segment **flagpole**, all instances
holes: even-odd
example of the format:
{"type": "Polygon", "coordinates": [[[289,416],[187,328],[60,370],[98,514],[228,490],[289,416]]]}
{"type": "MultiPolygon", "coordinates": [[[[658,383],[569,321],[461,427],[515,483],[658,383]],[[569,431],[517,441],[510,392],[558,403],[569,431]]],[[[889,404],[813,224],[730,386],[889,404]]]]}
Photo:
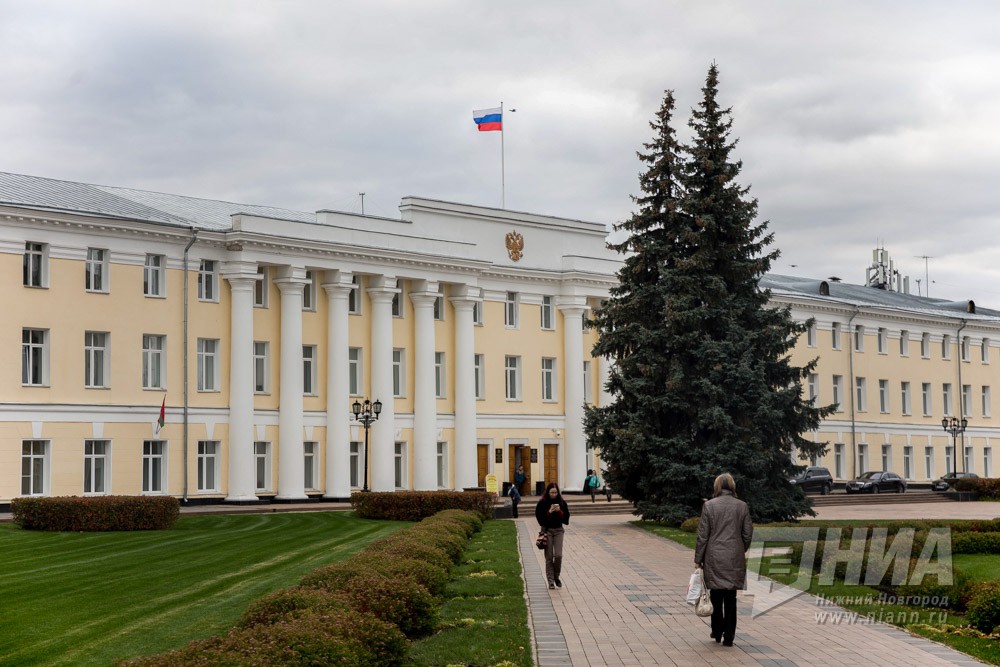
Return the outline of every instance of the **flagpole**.
{"type": "Polygon", "coordinates": [[[501,116],[501,153],[502,175],[502,201],[501,208],[505,208],[505,169],[504,146],[503,108],[503,104],[502,100],[500,104],[501,116]]]}

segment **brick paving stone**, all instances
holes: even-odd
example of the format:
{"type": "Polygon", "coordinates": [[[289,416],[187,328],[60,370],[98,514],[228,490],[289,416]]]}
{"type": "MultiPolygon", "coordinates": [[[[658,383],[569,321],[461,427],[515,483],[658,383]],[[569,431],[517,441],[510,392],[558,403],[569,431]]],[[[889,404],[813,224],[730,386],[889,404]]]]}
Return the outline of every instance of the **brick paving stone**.
{"type": "MultiPolygon", "coordinates": [[[[931,666],[984,664],[952,649],[883,624],[818,624],[816,598],[810,595],[799,596],[753,619],[750,613],[753,597],[745,592],[739,594],[740,619],[734,647],[724,647],[710,639],[708,619],[697,617],[684,599],[693,564],[693,551],[630,525],[631,515],[575,516],[565,532],[562,589],[549,590],[544,583],[544,554],[533,546],[536,525],[531,519],[517,519],[519,542],[539,667],[571,664],[577,667],[667,665],[671,666],[750,665],[797,667],[870,663],[873,655],[886,657],[877,664],[931,666]],[[544,637],[546,650],[537,647],[544,637]]],[[[823,611],[841,611],[839,607],[824,604],[823,611]]]]}

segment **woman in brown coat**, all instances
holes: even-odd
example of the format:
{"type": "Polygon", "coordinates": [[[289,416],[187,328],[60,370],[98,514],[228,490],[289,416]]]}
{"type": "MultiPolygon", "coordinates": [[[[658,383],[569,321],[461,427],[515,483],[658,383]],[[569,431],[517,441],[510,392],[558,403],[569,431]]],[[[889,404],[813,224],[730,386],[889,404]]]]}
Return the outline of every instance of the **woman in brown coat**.
{"type": "Polygon", "coordinates": [[[698,527],[695,560],[696,566],[702,568],[706,587],[710,590],[713,612],[711,618],[711,638],[732,647],[736,628],[736,591],[746,588],[746,553],[751,544],[753,528],[746,503],[736,498],[736,484],[730,473],[723,473],[714,480],[714,497],[704,504],[698,527]]]}

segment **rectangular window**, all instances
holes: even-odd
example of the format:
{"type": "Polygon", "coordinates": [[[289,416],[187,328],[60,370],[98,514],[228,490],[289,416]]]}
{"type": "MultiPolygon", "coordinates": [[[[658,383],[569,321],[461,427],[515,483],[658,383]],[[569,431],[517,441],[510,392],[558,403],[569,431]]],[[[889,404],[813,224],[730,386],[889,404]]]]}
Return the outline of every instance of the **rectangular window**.
{"type": "Polygon", "coordinates": [[[254,306],[260,308],[266,308],[268,304],[269,287],[268,278],[269,272],[267,266],[258,265],[257,270],[257,274],[259,279],[254,282],[254,306]]]}
{"type": "Polygon", "coordinates": [[[315,284],[315,273],[308,269],[305,273],[305,284],[303,289],[302,304],[303,311],[316,311],[316,306],[315,297],[316,293],[315,284]]]}
{"type": "Polygon", "coordinates": [[[348,300],[348,310],[350,314],[361,314],[361,310],[362,296],[361,291],[362,287],[361,282],[361,277],[355,274],[352,278],[352,282],[353,286],[349,293],[348,300]]]}
{"type": "Polygon", "coordinates": [[[153,254],[146,254],[144,269],[144,296],[149,297],[161,297],[165,296],[165,282],[164,277],[165,263],[165,256],[153,254]]]}
{"type": "Polygon", "coordinates": [[[808,324],[806,331],[806,339],[808,347],[816,347],[816,341],[817,331],[815,322],[811,322],[813,323],[808,324]]]}
{"type": "Polygon", "coordinates": [[[98,495],[107,493],[107,458],[109,454],[110,444],[109,440],[85,440],[84,465],[84,493],[98,495]]]}
{"type": "Polygon", "coordinates": [[[862,377],[858,377],[856,380],[856,406],[857,410],[863,412],[867,410],[867,395],[866,378],[862,377]]]}
{"type": "Polygon", "coordinates": [[[400,489],[404,488],[406,484],[406,474],[407,470],[406,457],[406,442],[395,442],[394,461],[394,482],[395,488],[400,489]]]}
{"type": "Polygon", "coordinates": [[[886,354],[888,345],[887,340],[887,330],[884,328],[878,328],[877,335],[877,349],[878,353],[882,354],[886,354]]]}
{"type": "Polygon", "coordinates": [[[541,328],[544,330],[550,330],[554,329],[553,298],[550,296],[542,296],[541,315],[541,328]]]}
{"type": "Polygon", "coordinates": [[[42,288],[48,286],[48,273],[47,269],[48,245],[26,241],[23,259],[23,285],[27,287],[37,287],[42,288]]]}
{"type": "Polygon", "coordinates": [[[941,358],[948,361],[951,357],[951,350],[950,346],[951,340],[951,336],[946,334],[942,337],[941,346],[941,358]]]}
{"type": "Polygon", "coordinates": [[[517,328],[519,325],[519,297],[517,292],[507,292],[505,304],[505,326],[508,328],[517,328]]]}
{"type": "Polygon", "coordinates": [[[836,443],[834,446],[834,461],[835,475],[837,479],[843,479],[846,477],[845,466],[845,445],[842,443],[836,443]]]}
{"type": "Polygon", "coordinates": [[[316,490],[318,487],[317,460],[318,443],[311,441],[306,441],[303,443],[304,463],[304,486],[306,490],[316,490]]]}
{"type": "Polygon", "coordinates": [[[934,478],[934,448],[931,446],[925,446],[925,479],[930,480],[934,478]]]}
{"type": "Polygon", "coordinates": [[[907,357],[909,352],[909,332],[905,330],[900,331],[899,348],[899,352],[900,356],[907,357]]]}
{"type": "Polygon", "coordinates": [[[942,388],[942,393],[943,405],[942,403],[943,414],[947,416],[952,414],[951,395],[952,391],[952,387],[950,383],[943,383],[942,388]]]}
{"type": "Polygon", "coordinates": [[[889,412],[890,401],[889,392],[889,381],[886,379],[879,379],[879,391],[880,413],[884,414],[889,412]]]}
{"type": "Polygon", "coordinates": [[[971,360],[971,342],[970,337],[966,336],[962,336],[960,350],[961,360],[967,362],[971,360]]]}
{"type": "Polygon", "coordinates": [[[584,361],[583,364],[584,403],[588,405],[593,404],[592,378],[591,373],[592,364],[591,361],[584,361]]]}
{"type": "Polygon", "coordinates": [[[923,333],[921,337],[921,346],[920,346],[922,358],[929,358],[930,354],[930,333],[923,333]]]}
{"type": "Polygon", "coordinates": [[[945,474],[952,472],[956,472],[953,467],[952,463],[953,459],[953,447],[949,445],[945,447],[945,474]]]}
{"type": "Polygon", "coordinates": [[[404,317],[404,306],[403,285],[403,281],[399,280],[397,283],[398,291],[394,293],[392,303],[392,316],[401,318],[404,317]]]}
{"type": "Polygon", "coordinates": [[[446,365],[444,352],[435,352],[435,394],[436,398],[446,398],[446,365]]]}
{"type": "Polygon", "coordinates": [[[841,350],[841,341],[842,337],[841,333],[842,325],[839,323],[833,323],[831,332],[832,348],[835,350],[841,350]]]}
{"type": "Polygon", "coordinates": [[[555,358],[542,358],[541,363],[542,401],[555,401],[554,389],[555,383],[555,358]]]}
{"type": "Polygon", "coordinates": [[[270,442],[256,441],[254,445],[255,469],[255,491],[268,491],[271,487],[271,467],[270,442]]]}
{"type": "Polygon", "coordinates": [[[361,469],[361,451],[363,444],[357,441],[350,441],[350,459],[349,463],[350,473],[350,487],[355,488],[360,487],[361,469]]]}
{"type": "Polygon", "coordinates": [[[972,413],[971,405],[972,403],[972,390],[971,385],[962,385],[962,394],[961,392],[962,408],[961,415],[964,417],[969,417],[972,413]]]}
{"type": "Polygon", "coordinates": [[[808,375],[807,388],[807,395],[809,400],[813,400],[818,399],[819,390],[818,386],[819,380],[819,376],[815,372],[808,375]]]}
{"type": "Polygon", "coordinates": [[[219,445],[218,441],[198,441],[197,458],[197,490],[201,492],[213,492],[218,490],[218,453],[219,445]]]}
{"type": "Polygon", "coordinates": [[[481,301],[477,301],[473,303],[473,321],[474,325],[479,326],[483,326],[483,305],[481,301]]]}
{"type": "Polygon", "coordinates": [[[474,354],[474,374],[475,396],[476,400],[485,400],[485,395],[484,359],[484,355],[480,354],[474,354]]]}
{"type": "Polygon", "coordinates": [[[109,353],[109,340],[110,334],[106,332],[85,332],[85,387],[90,388],[108,388],[108,383],[110,354],[109,353]]]}
{"type": "Polygon", "coordinates": [[[855,325],[854,332],[854,351],[859,352],[864,352],[864,345],[865,327],[862,325],[855,325]]]}
{"type": "Polygon", "coordinates": [[[914,479],[913,452],[913,446],[904,446],[903,451],[903,477],[908,480],[914,479]]]}
{"type": "Polygon", "coordinates": [[[967,445],[964,449],[964,472],[974,473],[974,456],[973,447],[967,445]]]}
{"type": "Polygon", "coordinates": [[[198,297],[200,301],[207,301],[214,302],[218,300],[217,285],[218,281],[216,263],[214,260],[201,260],[199,268],[198,279],[198,297]]]}
{"type": "Polygon", "coordinates": [[[317,395],[317,347],[314,345],[303,345],[303,393],[306,395],[317,395]]]}
{"type": "Polygon", "coordinates": [[[443,321],[445,318],[445,307],[444,300],[443,296],[439,296],[435,298],[433,306],[433,316],[434,320],[439,321],[443,321]]]}
{"type": "Polygon", "coordinates": [[[981,362],[984,364],[988,364],[990,360],[990,340],[987,338],[983,338],[981,346],[981,362]]]}
{"type": "Polygon", "coordinates": [[[108,292],[108,251],[104,249],[88,248],[87,255],[85,273],[85,290],[92,292],[108,292]]]}
{"type": "Polygon", "coordinates": [[[264,342],[254,341],[254,393],[267,393],[269,390],[269,342],[264,342]]]}
{"type": "Polygon", "coordinates": [[[352,347],[349,350],[349,393],[354,396],[361,395],[362,379],[363,378],[362,371],[362,348],[352,347]]]}
{"type": "Polygon", "coordinates": [[[932,406],[931,383],[922,383],[922,410],[923,416],[932,416],[932,406]]]}
{"type": "Polygon", "coordinates": [[[859,474],[863,473],[869,470],[868,444],[860,443],[858,446],[858,468],[859,474]]]}
{"type": "Polygon", "coordinates": [[[983,451],[983,472],[985,478],[993,478],[992,457],[992,447],[985,447],[983,451]]]}
{"type": "Polygon", "coordinates": [[[165,342],[166,336],[162,335],[142,334],[142,383],[144,389],[163,389],[165,385],[165,342]]]}
{"type": "Polygon", "coordinates": [[[44,329],[22,329],[22,385],[29,386],[44,386],[48,385],[49,331],[44,329]]]}
{"type": "Polygon", "coordinates": [[[521,356],[508,356],[505,356],[505,391],[507,400],[521,400],[521,356]]]}
{"type": "Polygon", "coordinates": [[[197,376],[198,391],[218,391],[219,387],[218,382],[218,354],[219,340],[199,338],[197,342],[197,376]]]}
{"type": "Polygon", "coordinates": [[[393,364],[392,368],[393,388],[393,396],[402,398],[405,394],[406,378],[405,359],[405,350],[397,348],[393,350],[393,364]]]}
{"type": "Polygon", "coordinates": [[[23,440],[22,444],[21,463],[21,496],[28,496],[44,495],[47,491],[48,485],[48,479],[49,440],[23,440]]]}
{"type": "Polygon", "coordinates": [[[901,390],[901,403],[902,413],[905,417],[911,414],[911,386],[909,381],[900,382],[901,390]]]}
{"type": "Polygon", "coordinates": [[[165,462],[165,441],[145,440],[143,444],[142,465],[142,493],[151,494],[163,493],[166,467],[165,462]]]}
{"type": "Polygon", "coordinates": [[[888,444],[883,444],[881,448],[882,456],[882,470],[887,471],[892,471],[892,446],[888,444]]]}
{"type": "Polygon", "coordinates": [[[839,375],[832,375],[832,403],[835,405],[838,412],[843,411],[842,405],[843,385],[843,376],[839,375]]]}
{"type": "Polygon", "coordinates": [[[437,442],[437,486],[442,489],[447,487],[448,479],[448,463],[447,458],[448,450],[448,446],[447,442],[437,442]]]}
{"type": "Polygon", "coordinates": [[[991,417],[991,393],[990,386],[985,385],[981,387],[981,408],[983,417],[991,417]]]}

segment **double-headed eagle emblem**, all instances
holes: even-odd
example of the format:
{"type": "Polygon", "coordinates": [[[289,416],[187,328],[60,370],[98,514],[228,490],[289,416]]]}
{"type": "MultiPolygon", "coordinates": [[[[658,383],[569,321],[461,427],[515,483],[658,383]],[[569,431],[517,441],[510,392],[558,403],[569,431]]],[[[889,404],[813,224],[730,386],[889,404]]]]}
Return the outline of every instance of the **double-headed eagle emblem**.
{"type": "Polygon", "coordinates": [[[505,244],[510,258],[514,261],[518,261],[523,257],[524,241],[523,236],[519,233],[515,231],[511,231],[506,235],[505,244]]]}

